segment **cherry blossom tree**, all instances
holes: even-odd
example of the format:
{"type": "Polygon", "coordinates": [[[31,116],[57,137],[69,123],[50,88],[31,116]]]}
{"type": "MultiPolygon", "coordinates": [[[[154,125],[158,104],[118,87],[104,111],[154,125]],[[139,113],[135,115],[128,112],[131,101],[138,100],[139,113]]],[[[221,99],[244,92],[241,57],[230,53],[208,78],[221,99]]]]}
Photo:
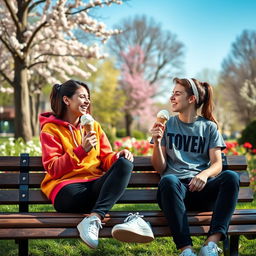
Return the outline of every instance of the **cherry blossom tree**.
{"type": "Polygon", "coordinates": [[[122,73],[122,77],[120,82],[122,90],[123,90],[126,96],[126,100],[124,108],[126,132],[127,136],[131,136],[131,128],[134,117],[138,117],[141,120],[145,119],[150,116],[152,116],[151,112],[152,110],[153,102],[152,98],[156,92],[156,88],[155,84],[152,84],[144,78],[144,71],[143,66],[145,57],[143,52],[140,46],[137,45],[129,48],[128,52],[120,52],[123,59],[122,73]]]}
{"type": "Polygon", "coordinates": [[[152,84],[157,84],[157,94],[162,95],[166,93],[166,90],[169,90],[170,82],[170,77],[178,76],[182,70],[184,57],[184,44],[178,40],[177,35],[167,30],[163,30],[161,25],[152,18],[144,15],[140,16],[128,17],[121,20],[115,27],[122,30],[123,32],[114,37],[109,40],[109,47],[111,52],[115,57],[120,67],[123,65],[123,57],[119,52],[128,51],[128,47],[132,47],[136,45],[139,45],[143,52],[144,56],[144,62],[140,65],[144,73],[144,78],[152,84]]]}
{"type": "Polygon", "coordinates": [[[118,30],[107,30],[105,24],[95,19],[90,15],[90,11],[98,7],[114,4],[121,4],[123,1],[115,0],[92,0],[87,3],[81,0],[58,0],[54,1],[46,0],[0,0],[0,55],[1,59],[0,70],[0,79],[4,79],[13,89],[15,106],[15,137],[23,137],[26,141],[32,138],[32,124],[31,120],[37,119],[37,115],[35,105],[38,101],[41,91],[43,85],[47,83],[53,84],[77,76],[87,79],[91,72],[96,69],[85,60],[92,58],[100,59],[104,57],[104,54],[100,52],[100,43],[86,44],[79,41],[79,36],[83,33],[92,35],[104,42],[114,34],[120,33],[118,30]],[[81,61],[84,67],[81,68],[81,61]]]}

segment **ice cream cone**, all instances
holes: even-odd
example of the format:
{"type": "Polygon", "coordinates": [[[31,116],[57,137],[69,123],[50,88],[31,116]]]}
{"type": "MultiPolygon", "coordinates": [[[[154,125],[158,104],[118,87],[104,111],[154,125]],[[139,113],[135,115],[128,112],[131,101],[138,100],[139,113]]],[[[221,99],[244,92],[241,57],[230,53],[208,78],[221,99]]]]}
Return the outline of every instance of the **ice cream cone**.
{"type": "Polygon", "coordinates": [[[159,122],[163,124],[164,126],[167,121],[168,121],[169,117],[169,112],[166,110],[162,110],[158,112],[157,115],[157,122],[159,122]]]}
{"type": "Polygon", "coordinates": [[[167,119],[165,118],[157,117],[157,122],[159,122],[163,124],[164,126],[167,121],[167,119]]]}
{"type": "Polygon", "coordinates": [[[86,132],[87,133],[91,131],[93,131],[93,123],[91,123],[84,125],[84,128],[86,132]]]}

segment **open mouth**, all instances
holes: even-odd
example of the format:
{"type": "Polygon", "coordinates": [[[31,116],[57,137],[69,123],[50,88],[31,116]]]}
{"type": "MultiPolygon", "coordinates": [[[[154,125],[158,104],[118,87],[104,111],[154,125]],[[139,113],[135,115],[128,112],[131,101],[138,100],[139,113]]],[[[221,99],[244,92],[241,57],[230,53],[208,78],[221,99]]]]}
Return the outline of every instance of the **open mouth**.
{"type": "Polygon", "coordinates": [[[79,107],[83,110],[81,111],[86,111],[88,109],[88,105],[83,105],[79,107]]]}

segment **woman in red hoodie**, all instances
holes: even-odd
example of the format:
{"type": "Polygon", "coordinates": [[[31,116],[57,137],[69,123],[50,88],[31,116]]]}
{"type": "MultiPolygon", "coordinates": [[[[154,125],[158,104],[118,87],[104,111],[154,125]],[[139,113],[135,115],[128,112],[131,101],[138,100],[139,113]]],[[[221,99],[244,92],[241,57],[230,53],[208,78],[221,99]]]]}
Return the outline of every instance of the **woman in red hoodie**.
{"type": "MultiPolygon", "coordinates": [[[[70,80],[62,84],[54,84],[50,97],[52,112],[44,113],[39,116],[41,129],[40,137],[42,148],[42,159],[44,167],[47,172],[45,177],[41,185],[42,190],[51,201],[58,212],[68,212],[89,213],[89,216],[83,219],[77,226],[82,240],[91,248],[97,248],[98,244],[98,237],[99,229],[102,228],[101,221],[107,213],[122,195],[128,184],[133,166],[133,155],[126,149],[119,152],[113,152],[106,135],[98,122],[94,121],[93,126],[93,131],[87,132],[80,121],[82,115],[90,113],[90,92],[88,86],[84,83],[78,81],[70,80]]],[[[142,242],[149,237],[153,237],[152,231],[148,226],[146,222],[137,215],[133,215],[128,224],[135,236],[139,235],[142,242]],[[142,233],[136,222],[142,222],[149,230],[146,234],[142,233]]],[[[119,231],[122,232],[127,228],[127,223],[120,224],[115,230],[117,240],[119,231]]]]}

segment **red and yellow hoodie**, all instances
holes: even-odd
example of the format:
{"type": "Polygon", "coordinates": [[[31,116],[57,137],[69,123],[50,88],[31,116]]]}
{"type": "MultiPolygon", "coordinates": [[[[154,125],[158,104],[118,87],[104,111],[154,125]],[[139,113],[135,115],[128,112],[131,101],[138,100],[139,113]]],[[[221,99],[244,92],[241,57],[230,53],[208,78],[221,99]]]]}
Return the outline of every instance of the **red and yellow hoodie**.
{"type": "Polygon", "coordinates": [[[94,121],[94,129],[98,142],[96,148],[87,153],[85,151],[81,145],[82,137],[84,130],[82,126],[75,127],[71,124],[55,117],[51,112],[40,114],[39,118],[41,130],[40,137],[42,148],[42,159],[43,165],[47,173],[41,184],[41,189],[52,202],[53,204],[57,194],[61,188],[68,184],[79,182],[87,182],[101,177],[111,166],[117,159],[116,153],[112,151],[112,149],[106,135],[98,122],[94,121]]]}

